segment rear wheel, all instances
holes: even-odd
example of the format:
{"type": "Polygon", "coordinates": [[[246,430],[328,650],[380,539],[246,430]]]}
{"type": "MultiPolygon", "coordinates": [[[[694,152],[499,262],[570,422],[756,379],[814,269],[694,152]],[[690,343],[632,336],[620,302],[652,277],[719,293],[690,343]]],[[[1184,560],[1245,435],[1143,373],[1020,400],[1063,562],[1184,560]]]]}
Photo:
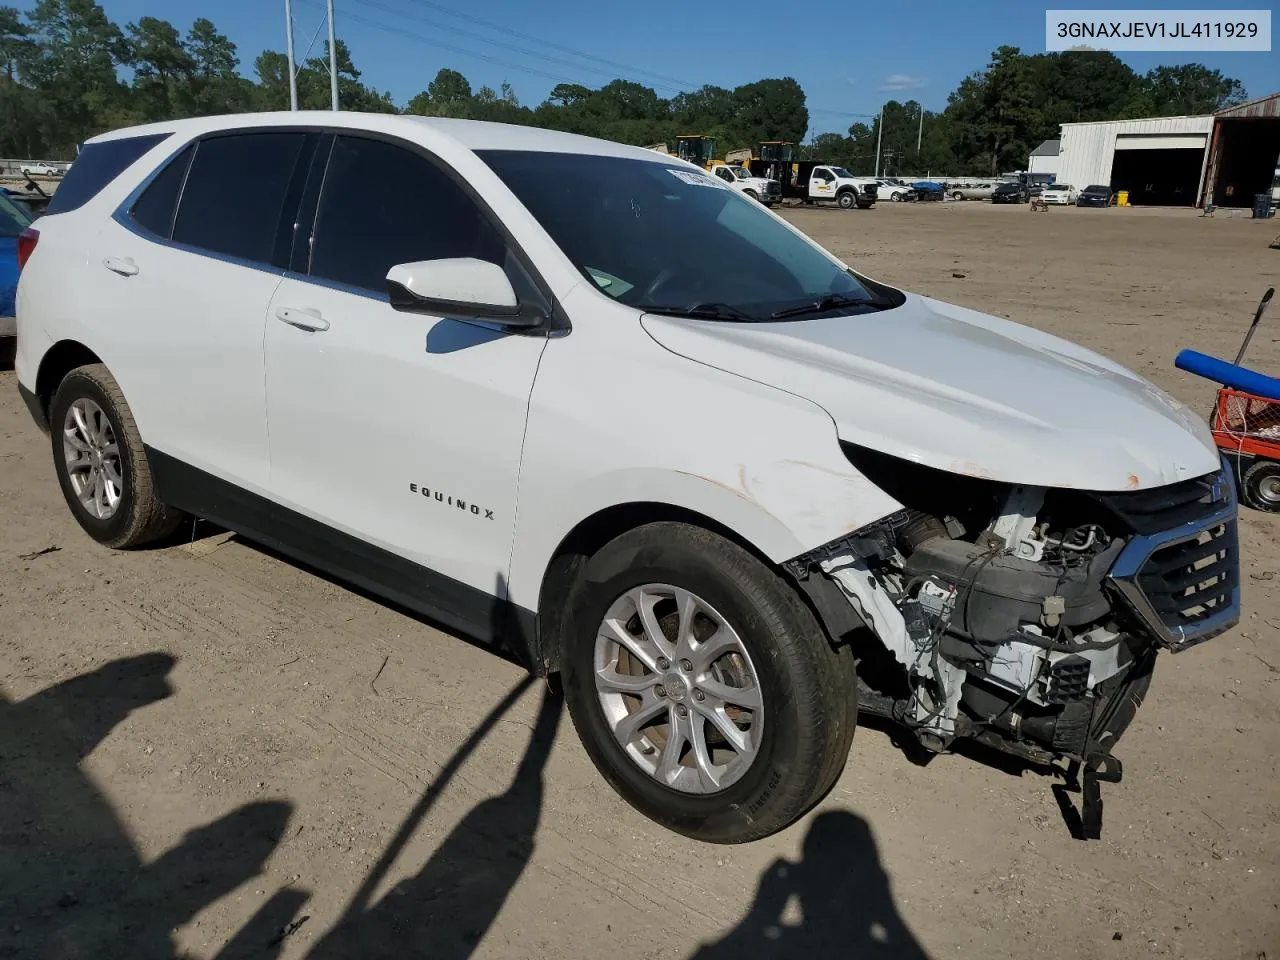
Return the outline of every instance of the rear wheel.
{"type": "Polygon", "coordinates": [[[851,652],[833,648],[810,611],[789,586],[753,555],[716,534],[683,524],[655,523],[626,533],[601,549],[588,563],[572,597],[563,648],[564,689],[575,725],[595,765],[623,798],[648,817],[684,835],[709,842],[736,843],[757,839],[784,828],[813,806],[833,784],[845,762],[857,721],[856,682],[851,652]]]}
{"type": "Polygon", "coordinates": [[[1249,467],[1242,478],[1243,498],[1248,505],[1256,509],[1268,512],[1280,512],[1280,463],[1269,460],[1259,460],[1249,467]]]}
{"type": "Polygon", "coordinates": [[[114,548],[136,547],[171,534],[184,519],[181,513],[166,507],[157,497],[144,448],[131,412],[116,381],[103,364],[92,364],[73,369],[58,386],[51,404],[50,417],[53,460],[61,489],[74,517],[94,540],[114,548]]]}
{"type": "Polygon", "coordinates": [[[954,191],[952,194],[952,200],[959,201],[964,199],[964,194],[960,191],[954,191]]]}

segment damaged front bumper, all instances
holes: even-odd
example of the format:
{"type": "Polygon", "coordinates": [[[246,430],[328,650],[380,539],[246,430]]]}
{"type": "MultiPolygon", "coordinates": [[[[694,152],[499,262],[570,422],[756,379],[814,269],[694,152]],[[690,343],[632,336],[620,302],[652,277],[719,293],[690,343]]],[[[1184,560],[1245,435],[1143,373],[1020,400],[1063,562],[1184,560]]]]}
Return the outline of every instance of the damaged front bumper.
{"type": "Polygon", "coordinates": [[[898,674],[895,692],[863,676],[867,631],[862,631],[863,709],[884,715],[908,727],[927,750],[941,752],[958,738],[972,738],[1035,762],[1070,761],[1071,779],[1084,770],[1086,822],[1099,823],[1098,780],[1119,780],[1121,766],[1110,753],[1143,699],[1158,650],[1180,651],[1225,632],[1240,620],[1240,593],[1236,489],[1226,461],[1219,473],[1159,488],[1110,495],[1008,487],[985,528],[960,531],[954,517],[930,516],[916,504],[786,564],[830,627],[831,587],[891,657],[898,674]]]}

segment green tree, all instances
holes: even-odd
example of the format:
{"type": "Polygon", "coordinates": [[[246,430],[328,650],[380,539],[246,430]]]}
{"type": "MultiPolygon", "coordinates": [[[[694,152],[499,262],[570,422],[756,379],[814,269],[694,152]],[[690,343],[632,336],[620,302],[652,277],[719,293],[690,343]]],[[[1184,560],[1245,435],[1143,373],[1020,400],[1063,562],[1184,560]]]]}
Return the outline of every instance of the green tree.
{"type": "Polygon", "coordinates": [[[427,89],[414,96],[407,105],[406,112],[419,115],[457,117],[468,117],[472,94],[471,85],[464,75],[448,67],[440,69],[433,80],[428,84],[427,89]]]}
{"type": "Polygon", "coordinates": [[[737,87],[733,94],[735,109],[732,132],[744,146],[767,140],[788,140],[798,143],[803,140],[808,129],[809,119],[804,91],[792,77],[779,79],[765,79],[737,87]]]}
{"type": "Polygon", "coordinates": [[[5,74],[10,81],[14,80],[18,63],[22,58],[31,56],[33,47],[30,28],[22,22],[20,12],[14,7],[0,6],[0,60],[5,74]]]}
{"type": "Polygon", "coordinates": [[[116,69],[128,60],[128,46],[119,28],[108,19],[102,7],[93,0],[39,0],[27,15],[31,28],[32,45],[18,56],[18,76],[40,96],[43,139],[46,148],[66,156],[74,153],[75,146],[85,138],[133,118],[127,106],[127,89],[119,80],[116,69]]]}
{"type": "Polygon", "coordinates": [[[244,111],[252,108],[254,97],[254,84],[237,72],[240,62],[236,45],[226,36],[218,32],[214,24],[206,18],[196,18],[183,41],[186,52],[195,65],[190,81],[190,111],[192,115],[212,115],[244,111]]]}
{"type": "Polygon", "coordinates": [[[1172,67],[1157,67],[1147,72],[1142,82],[1144,93],[1153,113],[1164,116],[1195,115],[1210,113],[1245,100],[1246,92],[1240,81],[1223,76],[1219,70],[1208,68],[1200,64],[1186,64],[1172,67]]]}
{"type": "Polygon", "coordinates": [[[196,66],[195,60],[182,42],[179,32],[170,22],[152,17],[143,17],[136,23],[128,25],[128,62],[134,69],[132,108],[139,111],[144,120],[153,121],[190,115],[194,106],[194,90],[192,81],[196,66]]]}

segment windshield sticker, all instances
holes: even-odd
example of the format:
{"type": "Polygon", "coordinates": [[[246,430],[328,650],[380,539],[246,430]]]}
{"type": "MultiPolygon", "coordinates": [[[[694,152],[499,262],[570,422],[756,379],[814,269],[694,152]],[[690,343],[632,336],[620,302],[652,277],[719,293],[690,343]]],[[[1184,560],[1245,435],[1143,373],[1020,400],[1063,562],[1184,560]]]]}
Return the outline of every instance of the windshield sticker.
{"type": "Polygon", "coordinates": [[[693,171],[686,171],[667,168],[667,172],[683,182],[690,185],[718,188],[722,187],[721,182],[717,179],[701,173],[693,171]]]}

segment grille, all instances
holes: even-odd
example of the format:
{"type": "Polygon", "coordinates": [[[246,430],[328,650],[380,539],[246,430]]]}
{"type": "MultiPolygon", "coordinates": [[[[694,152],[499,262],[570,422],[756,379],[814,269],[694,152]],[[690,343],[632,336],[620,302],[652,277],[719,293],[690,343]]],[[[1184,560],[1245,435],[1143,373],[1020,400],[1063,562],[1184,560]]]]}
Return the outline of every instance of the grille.
{"type": "Polygon", "coordinates": [[[1206,640],[1233,626],[1239,620],[1239,562],[1234,483],[1229,469],[1216,474],[1148,492],[1107,498],[1111,501],[1124,500],[1122,515],[1138,531],[1116,560],[1110,576],[1130,606],[1165,645],[1177,650],[1206,640]]]}
{"type": "Polygon", "coordinates": [[[1195,631],[1200,624],[1230,606],[1239,584],[1239,565],[1235,522],[1228,522],[1200,534],[1194,539],[1155,550],[1139,570],[1136,580],[1154,610],[1166,626],[1184,635],[1195,631]]]}

